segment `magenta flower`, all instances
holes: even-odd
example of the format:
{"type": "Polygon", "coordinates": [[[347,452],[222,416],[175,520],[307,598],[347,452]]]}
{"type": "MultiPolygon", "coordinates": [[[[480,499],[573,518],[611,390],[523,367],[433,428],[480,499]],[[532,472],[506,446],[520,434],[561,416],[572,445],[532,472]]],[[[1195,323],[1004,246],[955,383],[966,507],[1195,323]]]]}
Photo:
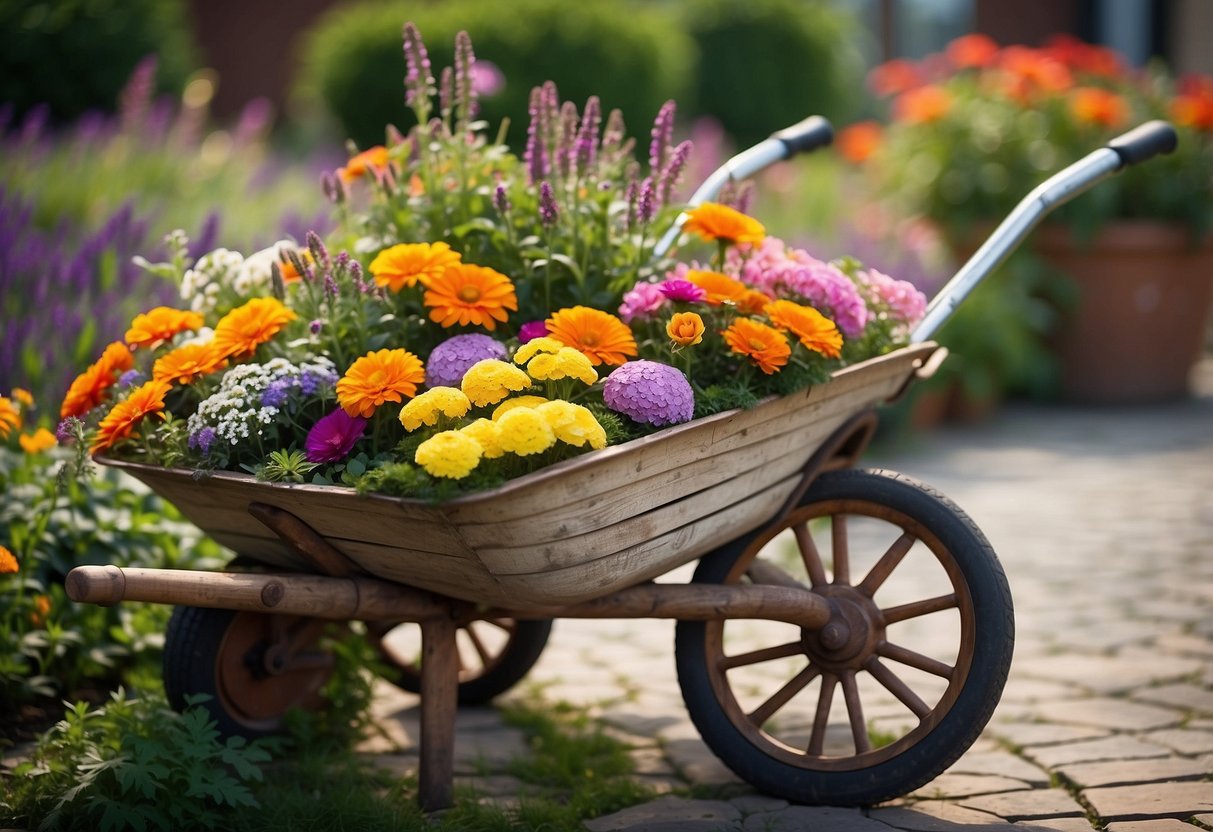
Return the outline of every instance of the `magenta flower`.
{"type": "Polygon", "coordinates": [[[548,333],[546,322],[542,320],[528,321],[520,326],[518,336],[520,344],[524,344],[536,338],[546,336],[548,333]]]}
{"type": "Polygon", "coordinates": [[[659,290],[669,300],[675,302],[701,302],[705,300],[707,294],[703,289],[687,280],[677,279],[667,279],[658,285],[659,290]]]}
{"type": "Polygon", "coordinates": [[[317,421],[309,432],[305,442],[305,454],[308,461],[313,463],[336,462],[348,456],[356,442],[361,438],[365,430],[367,422],[366,418],[349,416],[343,408],[339,407],[331,413],[317,421]]]}

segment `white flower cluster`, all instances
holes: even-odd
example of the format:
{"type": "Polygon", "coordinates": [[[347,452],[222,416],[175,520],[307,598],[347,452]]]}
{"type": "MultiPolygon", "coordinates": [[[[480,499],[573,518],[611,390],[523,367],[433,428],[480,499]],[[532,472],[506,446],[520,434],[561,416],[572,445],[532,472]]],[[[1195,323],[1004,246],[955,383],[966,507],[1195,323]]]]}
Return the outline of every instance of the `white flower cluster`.
{"type": "Polygon", "coordinates": [[[215,432],[217,439],[234,446],[255,436],[264,436],[267,427],[274,425],[281,411],[280,407],[263,403],[264,393],[276,382],[293,383],[298,386],[307,379],[324,378],[330,387],[337,377],[335,365],[326,357],[318,357],[295,366],[285,358],[275,358],[262,364],[244,364],[235,366],[225,373],[216,392],[200,403],[195,413],[190,416],[187,424],[189,435],[194,436],[210,426],[215,432]]]}
{"type": "Polygon", "coordinates": [[[204,313],[213,312],[226,294],[228,302],[239,303],[250,298],[269,296],[272,291],[272,264],[280,260],[279,252],[284,249],[299,251],[297,245],[292,240],[283,240],[246,257],[237,252],[221,248],[200,257],[196,264],[183,275],[181,293],[183,299],[189,301],[192,310],[204,313]]]}

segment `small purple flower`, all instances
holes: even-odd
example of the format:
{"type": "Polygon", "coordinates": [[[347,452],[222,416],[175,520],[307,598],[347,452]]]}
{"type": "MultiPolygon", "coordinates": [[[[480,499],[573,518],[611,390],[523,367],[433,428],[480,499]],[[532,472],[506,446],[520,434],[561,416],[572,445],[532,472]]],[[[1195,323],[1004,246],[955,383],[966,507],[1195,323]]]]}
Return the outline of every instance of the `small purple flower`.
{"type": "Polygon", "coordinates": [[[123,388],[135,386],[140,383],[144,377],[143,373],[136,369],[132,369],[123,373],[118,380],[118,386],[123,388]]]}
{"type": "Polygon", "coordinates": [[[675,115],[675,102],[671,100],[661,106],[651,131],[650,156],[650,169],[654,172],[660,171],[665,164],[673,131],[675,115]]]}
{"type": "Polygon", "coordinates": [[[475,333],[454,336],[437,345],[431,353],[426,366],[426,382],[429,387],[441,386],[459,387],[464,375],[471,366],[482,360],[489,359],[505,359],[507,352],[504,345],[487,335],[475,333]]]}
{"type": "Polygon", "coordinates": [[[299,385],[301,393],[305,396],[313,396],[325,389],[335,387],[339,377],[335,371],[306,369],[299,378],[299,385]]]}
{"type": "Polygon", "coordinates": [[[518,336],[520,344],[524,344],[536,338],[547,336],[548,332],[546,321],[540,320],[527,322],[521,325],[518,336]]]}
{"type": "Polygon", "coordinates": [[[689,281],[675,278],[666,280],[657,285],[659,290],[669,301],[694,303],[704,301],[707,293],[700,287],[689,281]]]}
{"type": "Polygon", "coordinates": [[[641,225],[646,225],[652,221],[657,211],[656,196],[651,177],[646,177],[640,185],[636,206],[636,222],[641,225]]]}
{"type": "Polygon", "coordinates": [[[539,211],[541,223],[546,227],[550,227],[556,224],[559,216],[559,210],[553,192],[552,188],[549,182],[543,181],[540,188],[539,211]]]}
{"type": "Polygon", "coordinates": [[[652,318],[667,302],[667,297],[658,285],[645,281],[637,283],[631,290],[624,294],[622,303],[619,309],[620,316],[625,322],[630,323],[637,318],[652,318]]]}
{"type": "Polygon", "coordinates": [[[208,456],[216,437],[216,432],[214,428],[210,427],[205,427],[195,433],[190,435],[188,441],[188,447],[199,452],[204,457],[208,456]]]}
{"type": "Polygon", "coordinates": [[[694,409],[694,394],[690,384],[682,372],[671,366],[647,360],[630,361],[612,371],[605,381],[603,391],[604,403],[612,410],[627,416],[637,422],[660,426],[676,424],[688,421],[692,418],[694,409]]]}
{"type": "Polygon", "coordinates": [[[323,322],[317,318],[316,320],[312,320],[309,324],[309,331],[313,334],[318,334],[321,330],[323,326],[323,322]]]}
{"type": "Polygon", "coordinates": [[[69,444],[75,440],[76,436],[76,429],[79,424],[79,420],[75,417],[68,417],[58,423],[55,433],[56,439],[62,444],[69,444]]]}
{"type": "Polygon", "coordinates": [[[506,189],[502,184],[497,184],[494,194],[494,205],[498,213],[504,216],[509,212],[511,205],[506,189]]]}
{"type": "Polygon", "coordinates": [[[348,456],[356,443],[362,436],[366,428],[367,420],[361,417],[353,417],[348,414],[340,407],[315,423],[305,441],[305,453],[307,460],[314,463],[337,462],[348,456]]]}
{"type": "Polygon", "coordinates": [[[281,408],[286,402],[290,392],[295,387],[296,379],[285,377],[272,381],[262,393],[261,404],[264,407],[281,408]]]}

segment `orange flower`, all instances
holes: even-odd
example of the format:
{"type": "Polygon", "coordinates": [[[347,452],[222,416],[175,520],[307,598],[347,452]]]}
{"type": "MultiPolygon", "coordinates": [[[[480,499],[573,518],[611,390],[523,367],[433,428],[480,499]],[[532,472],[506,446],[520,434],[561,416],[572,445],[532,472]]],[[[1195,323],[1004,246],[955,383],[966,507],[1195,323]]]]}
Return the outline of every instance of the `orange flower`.
{"type": "Polygon", "coordinates": [[[873,68],[868,76],[868,85],[875,94],[882,97],[899,94],[919,86],[923,83],[919,70],[912,62],[904,59],[893,59],[873,68]]]}
{"type": "Polygon", "coordinates": [[[349,416],[370,418],[378,407],[389,401],[400,403],[404,397],[413,397],[419,384],[424,383],[425,377],[422,361],[415,355],[403,349],[383,349],[376,352],[370,352],[356,360],[338,382],[336,387],[338,402],[349,416]]]}
{"type": "Polygon", "coordinates": [[[12,430],[21,428],[21,419],[20,412],[9,397],[0,396],[0,439],[7,438],[12,430]]]}
{"type": "Polygon", "coordinates": [[[120,373],[132,369],[134,365],[134,357],[128,348],[124,343],[116,341],[106,347],[97,363],[105,367],[108,371],[120,373]]]}
{"type": "Polygon", "coordinates": [[[1069,98],[1069,106],[1072,113],[1078,120],[1106,127],[1115,128],[1127,122],[1129,118],[1129,106],[1122,96],[1102,88],[1082,87],[1072,91],[1069,98]]]}
{"type": "Polygon", "coordinates": [[[61,405],[60,414],[61,418],[82,416],[103,402],[105,391],[116,382],[115,374],[131,369],[134,365],[133,357],[125,344],[121,342],[114,342],[106,347],[98,361],[91,365],[72,382],[61,405]]]}
{"type": "Polygon", "coordinates": [[[1177,124],[1202,131],[1213,131],[1213,78],[1194,76],[1187,76],[1180,81],[1179,93],[1171,105],[1171,115],[1177,124]]]}
{"type": "Polygon", "coordinates": [[[738,304],[738,310],[745,314],[760,314],[767,304],[771,301],[770,297],[760,290],[750,287],[738,304]]]}
{"type": "Polygon", "coordinates": [[[296,318],[296,314],[274,297],[253,299],[226,314],[216,325],[212,343],[223,358],[249,356],[259,345],[268,341],[288,323],[296,318]]]}
{"type": "Polygon", "coordinates": [[[163,410],[165,406],[164,398],[172,386],[167,382],[153,379],[134,389],[126,399],[117,403],[99,424],[97,433],[90,450],[94,453],[108,449],[121,440],[130,436],[137,424],[149,415],[158,415],[164,419],[163,410]]]}
{"type": "Polygon", "coordinates": [[[726,302],[739,303],[745,296],[747,292],[746,285],[735,279],[721,273],[709,271],[690,270],[685,274],[685,279],[704,290],[706,294],[705,300],[709,305],[718,306],[726,302]]]}
{"type": "Polygon", "coordinates": [[[1004,71],[1004,92],[1017,100],[1026,101],[1041,92],[1061,92],[1072,86],[1072,76],[1066,65],[1047,52],[1026,47],[1014,46],[1004,49],[999,58],[999,65],[1004,71]]]}
{"type": "Polygon", "coordinates": [[[51,601],[48,595],[42,594],[34,596],[33,601],[34,609],[30,612],[29,617],[32,624],[36,627],[40,627],[44,625],[51,608],[51,601]]]}
{"type": "Polygon", "coordinates": [[[45,428],[40,428],[32,434],[22,434],[19,438],[19,442],[23,450],[28,454],[35,454],[55,446],[57,442],[55,435],[45,428]]]}
{"type": "Polygon", "coordinates": [[[1071,35],[1061,34],[1051,37],[1045,44],[1045,52],[1072,70],[1112,78],[1118,78],[1124,74],[1121,58],[1114,49],[1087,43],[1071,35]]]}
{"type": "Polygon", "coordinates": [[[946,48],[946,56],[955,67],[962,68],[980,68],[990,66],[998,55],[999,48],[996,42],[988,36],[978,33],[973,33],[954,39],[946,48]]]}
{"type": "Polygon", "coordinates": [[[375,146],[357,154],[349,160],[346,166],[337,169],[337,174],[343,182],[350,183],[364,176],[368,171],[377,176],[387,169],[389,164],[388,150],[383,146],[375,146]]]}
{"type": "Polygon", "coordinates": [[[153,347],[181,332],[195,330],[203,326],[203,317],[199,313],[160,306],[135,317],[125,335],[125,341],[131,348],[144,347],[153,347]]]}
{"type": "Polygon", "coordinates": [[[777,330],[759,322],[746,318],[739,318],[723,333],[723,337],[733,352],[751,358],[764,373],[770,375],[776,372],[787,363],[791,350],[785,336],[777,330]]]}
{"type": "Polygon", "coordinates": [[[15,557],[7,547],[0,545],[0,574],[13,574],[19,572],[19,565],[15,557]]]}
{"type": "Polygon", "coordinates": [[[666,332],[669,338],[676,344],[683,347],[696,345],[701,343],[706,329],[703,320],[696,312],[678,312],[672,316],[666,327],[666,332]]]}
{"type": "Polygon", "coordinates": [[[797,337],[805,348],[829,358],[840,358],[843,339],[834,322],[813,308],[785,300],[778,300],[769,304],[764,311],[776,328],[790,332],[797,337]]]}
{"type": "Polygon", "coordinates": [[[583,306],[560,309],[545,321],[550,336],[566,346],[572,347],[587,356],[593,364],[623,365],[629,356],[637,356],[637,346],[630,328],[617,317],[603,311],[583,306]]]}
{"type": "Polygon", "coordinates": [[[430,318],[444,327],[456,325],[481,325],[492,331],[498,322],[505,322],[508,318],[507,309],[515,312],[518,308],[517,299],[512,281],[506,276],[490,268],[460,263],[446,268],[439,277],[429,277],[423,303],[431,309],[430,318]]]}
{"type": "Polygon", "coordinates": [[[684,232],[697,234],[707,241],[720,240],[734,244],[761,243],[766,235],[765,228],[756,220],[730,207],[717,203],[704,203],[687,211],[688,217],[682,227],[684,232]]]}
{"type": "Polygon", "coordinates": [[[940,120],[950,111],[952,104],[952,95],[945,90],[935,85],[927,85],[904,92],[893,102],[894,118],[910,124],[928,123],[940,120]]]}
{"type": "Polygon", "coordinates": [[[880,144],[882,136],[882,129],[876,121],[865,121],[850,125],[839,131],[835,143],[838,151],[847,161],[857,164],[865,162],[876,150],[880,144]]]}
{"type": "Polygon", "coordinates": [[[462,255],[451,250],[449,245],[443,242],[436,242],[432,244],[424,243],[395,245],[381,251],[372,261],[369,267],[377,285],[398,293],[406,287],[413,287],[418,281],[427,287],[432,279],[441,277],[446,268],[459,263],[462,255]]]}
{"type": "MultiPolygon", "coordinates": [[[[296,282],[303,278],[291,258],[280,254],[278,261],[279,271],[284,284],[288,284],[296,282]]],[[[302,250],[297,252],[299,258],[305,264],[309,264],[312,260],[310,252],[306,250],[302,250]]]]}
{"type": "Polygon", "coordinates": [[[196,379],[222,369],[226,364],[226,357],[211,343],[205,344],[189,344],[181,346],[158,359],[153,366],[152,377],[157,380],[167,381],[173,383],[188,384],[196,379]]]}
{"type": "Polygon", "coordinates": [[[29,391],[23,388],[13,388],[10,396],[24,407],[28,408],[32,408],[35,404],[33,396],[29,391]]]}

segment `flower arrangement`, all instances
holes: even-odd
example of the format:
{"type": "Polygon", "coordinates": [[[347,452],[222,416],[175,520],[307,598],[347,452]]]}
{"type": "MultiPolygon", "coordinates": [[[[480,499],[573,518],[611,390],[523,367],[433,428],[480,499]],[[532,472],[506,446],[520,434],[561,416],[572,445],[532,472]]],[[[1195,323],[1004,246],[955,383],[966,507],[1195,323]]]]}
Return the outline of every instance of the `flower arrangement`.
{"type": "Polygon", "coordinates": [[[902,210],[936,220],[952,237],[963,237],[974,224],[1003,218],[1032,186],[1121,133],[1149,119],[1170,119],[1181,133],[1177,153],[1152,161],[1148,168],[1133,168],[1058,211],[1055,219],[1068,224],[1081,236],[1088,236],[1110,219],[1143,217],[1184,223],[1197,239],[1213,228],[1213,78],[1192,75],[1175,79],[1160,65],[1134,70],[1114,51],[1061,35],[1042,47],[1000,46],[984,35],[972,34],[953,41],[944,52],[917,62],[893,60],[874,68],[868,79],[873,92],[890,103],[890,123],[864,122],[841,131],[839,147],[850,160],[861,162],[873,174],[878,191],[900,203],[902,210]]]}
{"type": "Polygon", "coordinates": [[[692,146],[673,142],[674,104],[662,106],[650,133],[646,159],[640,159],[617,110],[604,115],[599,100],[562,103],[552,82],[533,90],[524,151],[515,153],[476,118],[475,57],[467,34],[457,36],[455,65],[434,78],[421,34],[410,24],[404,27],[405,89],[417,123],[406,133],[389,126],[384,145],[358,150],[322,183],[338,221],[328,240],[284,241],[248,257],[220,248],[192,262],[179,235],[171,262],[143,265],[180,283],[185,309],[158,307],[141,314],[70,386],[59,415],[82,429],[92,451],[160,465],[248,471],[271,481],[341,484],[398,495],[439,498],[490,486],[560,460],[703,416],[824,381],[840,366],[894,349],[922,313],[925,299],[910,286],[848,259],[828,263],[767,236],[759,221],[722,202],[687,209],[677,258],[654,255],[655,242],[685,209],[674,198],[692,146]]]}

